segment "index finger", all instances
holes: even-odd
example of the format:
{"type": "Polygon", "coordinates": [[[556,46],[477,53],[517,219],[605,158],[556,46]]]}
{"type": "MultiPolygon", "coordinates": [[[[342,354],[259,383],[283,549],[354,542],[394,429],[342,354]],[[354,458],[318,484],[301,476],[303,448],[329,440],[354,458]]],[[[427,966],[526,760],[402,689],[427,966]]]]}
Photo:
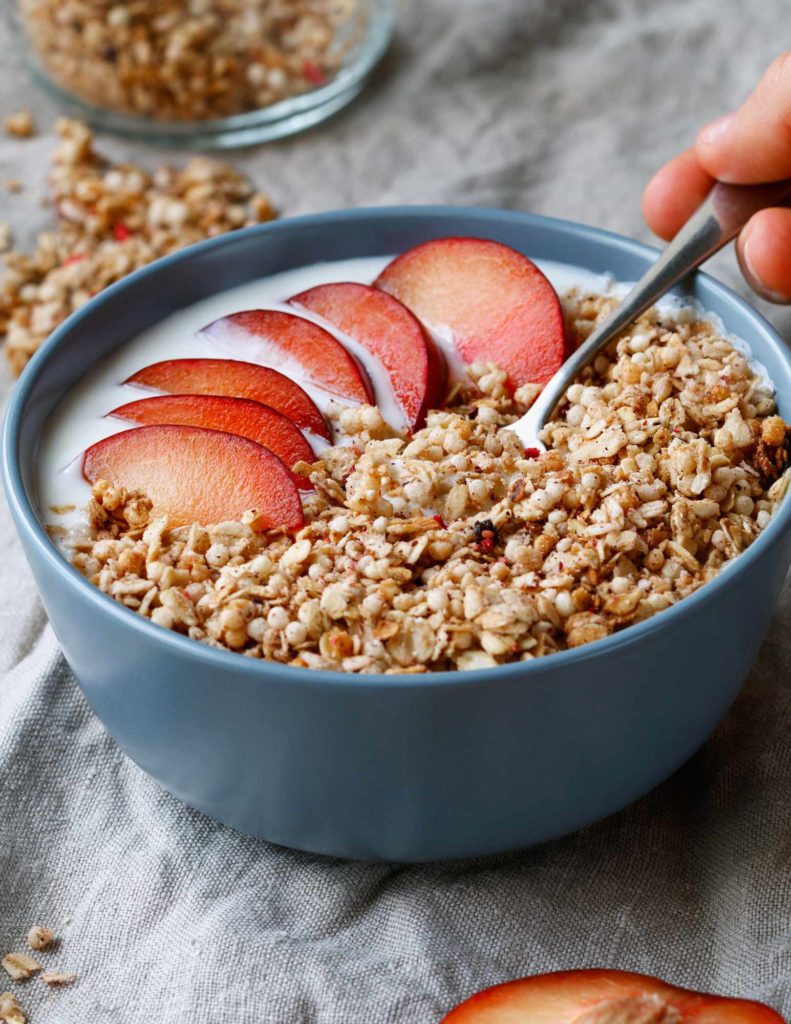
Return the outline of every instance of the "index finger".
{"type": "Polygon", "coordinates": [[[714,180],[700,165],[692,148],[683,152],[664,165],[654,176],[646,187],[643,196],[642,210],[646,221],[653,232],[666,240],[672,239],[702,202],[714,184],[714,180]]]}

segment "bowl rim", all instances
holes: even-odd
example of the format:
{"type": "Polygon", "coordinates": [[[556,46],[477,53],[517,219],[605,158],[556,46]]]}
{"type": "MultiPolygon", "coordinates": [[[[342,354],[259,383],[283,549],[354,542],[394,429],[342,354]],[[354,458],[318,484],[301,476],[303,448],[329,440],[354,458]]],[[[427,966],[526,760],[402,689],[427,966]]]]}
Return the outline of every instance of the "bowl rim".
{"type": "MultiPolygon", "coordinates": [[[[331,669],[316,670],[245,657],[235,652],[213,647],[157,625],[125,607],[87,580],[67,561],[45,531],[22,482],[19,445],[22,415],[48,357],[68,338],[74,328],[133,283],[156,277],[160,270],[236,243],[240,237],[286,233],[294,226],[308,227],[333,221],[350,222],[410,216],[418,219],[455,216],[490,224],[497,221],[521,223],[607,243],[630,255],[655,258],[660,249],[613,232],[568,220],[512,210],[439,204],[368,207],[334,210],[271,221],[204,240],[152,262],[109,286],[60,324],[31,358],[12,390],[2,429],[2,476],[6,497],[17,526],[45,563],[97,609],[152,642],[162,644],[176,656],[200,660],[220,671],[234,671],[257,678],[281,679],[290,685],[325,686],[359,689],[472,686],[511,682],[555,669],[560,670],[631,648],[658,631],[671,630],[679,616],[692,615],[727,587],[737,583],[752,564],[791,531],[791,498],[787,497],[753,544],[693,594],[646,620],[581,647],[556,652],[544,658],[467,671],[449,670],[410,674],[360,674],[331,669]]],[[[770,321],[731,288],[699,270],[693,279],[703,280],[710,291],[747,315],[791,372],[791,353],[770,321]]]]}

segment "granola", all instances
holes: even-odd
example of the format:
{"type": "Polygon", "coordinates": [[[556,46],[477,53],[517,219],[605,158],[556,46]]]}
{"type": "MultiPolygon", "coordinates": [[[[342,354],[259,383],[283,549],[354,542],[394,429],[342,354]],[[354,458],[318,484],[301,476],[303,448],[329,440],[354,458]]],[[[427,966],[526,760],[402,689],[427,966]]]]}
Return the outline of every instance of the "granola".
{"type": "Polygon", "coordinates": [[[28,954],[24,953],[12,952],[3,957],[0,961],[0,965],[11,978],[18,981],[27,979],[34,973],[42,969],[41,964],[28,954]]]}
{"type": "Polygon", "coordinates": [[[182,0],[136,0],[135,4],[90,0],[21,0],[19,13],[44,70],[66,91],[99,107],[166,120],[202,121],[255,110],[323,85],[337,73],[344,57],[343,33],[359,5],[353,0],[283,0],[275,4],[256,0],[198,0],[186,5],[182,0]]]}
{"type": "Polygon", "coordinates": [[[43,971],[41,975],[42,982],[51,987],[57,987],[71,985],[77,980],[77,976],[75,972],[52,971],[43,971]]]}
{"type": "Polygon", "coordinates": [[[47,949],[52,943],[54,939],[54,933],[50,928],[38,925],[34,925],[29,930],[26,937],[27,944],[32,950],[41,951],[47,949]]]}
{"type": "MultiPolygon", "coordinates": [[[[490,363],[468,367],[469,381],[456,385],[444,410],[430,412],[425,427],[405,438],[392,431],[376,407],[345,408],[336,413],[338,425],[352,442],[329,448],[315,462],[294,467],[316,486],[306,499],[305,526],[294,536],[253,531],[254,511],[242,521],[169,529],[142,494],[131,494],[105,480],[95,485],[89,513],[91,531],[73,547],[73,564],[101,590],[155,623],[215,647],[299,667],[379,674],[484,668],[584,645],[651,617],[693,593],[750,545],[764,528],[788,487],[789,429],[776,414],[771,387],[711,322],[683,310],[672,315],[652,309],[591,365],[568,391],[555,420],[544,429],[547,453],[525,448],[507,427],[529,407],[539,389],[529,384],[510,395],[506,374],[490,363]]],[[[609,297],[577,294],[567,310],[572,329],[583,338],[616,301],[609,297]]]]}
{"type": "Polygon", "coordinates": [[[269,200],[228,164],[204,157],[193,157],[181,170],[164,165],[151,173],[134,164],[113,164],[95,151],[91,131],[81,122],[62,118],[56,125],[61,141],[54,155],[50,178],[52,201],[59,218],[56,229],[40,233],[33,255],[13,251],[5,255],[6,272],[0,281],[0,336],[5,335],[6,353],[17,374],[44,340],[66,317],[107,286],[158,257],[201,240],[275,217],[269,200]]]}
{"type": "Polygon", "coordinates": [[[22,110],[9,113],[4,120],[4,128],[7,135],[18,138],[31,138],[35,133],[36,127],[32,113],[27,110],[22,110]]]}
{"type": "Polygon", "coordinates": [[[0,994],[0,1020],[8,1024],[26,1024],[27,1019],[26,1015],[13,993],[6,991],[0,994]]]}

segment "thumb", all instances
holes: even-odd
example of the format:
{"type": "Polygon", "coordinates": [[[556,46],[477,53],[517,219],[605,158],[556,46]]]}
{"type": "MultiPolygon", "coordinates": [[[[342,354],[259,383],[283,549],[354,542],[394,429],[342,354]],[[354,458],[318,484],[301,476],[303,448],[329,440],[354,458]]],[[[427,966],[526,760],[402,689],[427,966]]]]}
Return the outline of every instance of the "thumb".
{"type": "Polygon", "coordinates": [[[698,136],[695,147],[695,154],[702,167],[715,178],[726,182],[740,184],[759,183],[791,177],[791,51],[775,59],[753,92],[736,112],[717,119],[703,128],[698,136]]]}

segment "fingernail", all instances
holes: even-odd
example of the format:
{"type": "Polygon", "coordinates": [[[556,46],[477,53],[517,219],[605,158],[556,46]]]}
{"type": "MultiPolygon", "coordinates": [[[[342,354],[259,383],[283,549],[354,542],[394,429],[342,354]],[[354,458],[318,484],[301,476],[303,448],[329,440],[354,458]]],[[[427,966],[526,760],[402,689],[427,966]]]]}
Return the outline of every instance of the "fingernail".
{"type": "Polygon", "coordinates": [[[749,229],[745,229],[742,236],[742,243],[740,249],[740,254],[742,266],[749,283],[753,289],[770,302],[781,304],[786,304],[791,301],[791,297],[770,289],[762,280],[755,268],[751,252],[752,241],[749,229]]]}
{"type": "Polygon", "coordinates": [[[718,118],[706,125],[701,131],[699,135],[699,140],[705,144],[712,144],[719,140],[720,137],[727,132],[734,118],[734,114],[731,113],[718,118]]]}
{"type": "Polygon", "coordinates": [[[749,228],[745,228],[742,233],[741,243],[741,255],[745,270],[747,274],[751,279],[751,283],[756,283],[761,281],[756,271],[751,252],[751,236],[749,228]]]}

